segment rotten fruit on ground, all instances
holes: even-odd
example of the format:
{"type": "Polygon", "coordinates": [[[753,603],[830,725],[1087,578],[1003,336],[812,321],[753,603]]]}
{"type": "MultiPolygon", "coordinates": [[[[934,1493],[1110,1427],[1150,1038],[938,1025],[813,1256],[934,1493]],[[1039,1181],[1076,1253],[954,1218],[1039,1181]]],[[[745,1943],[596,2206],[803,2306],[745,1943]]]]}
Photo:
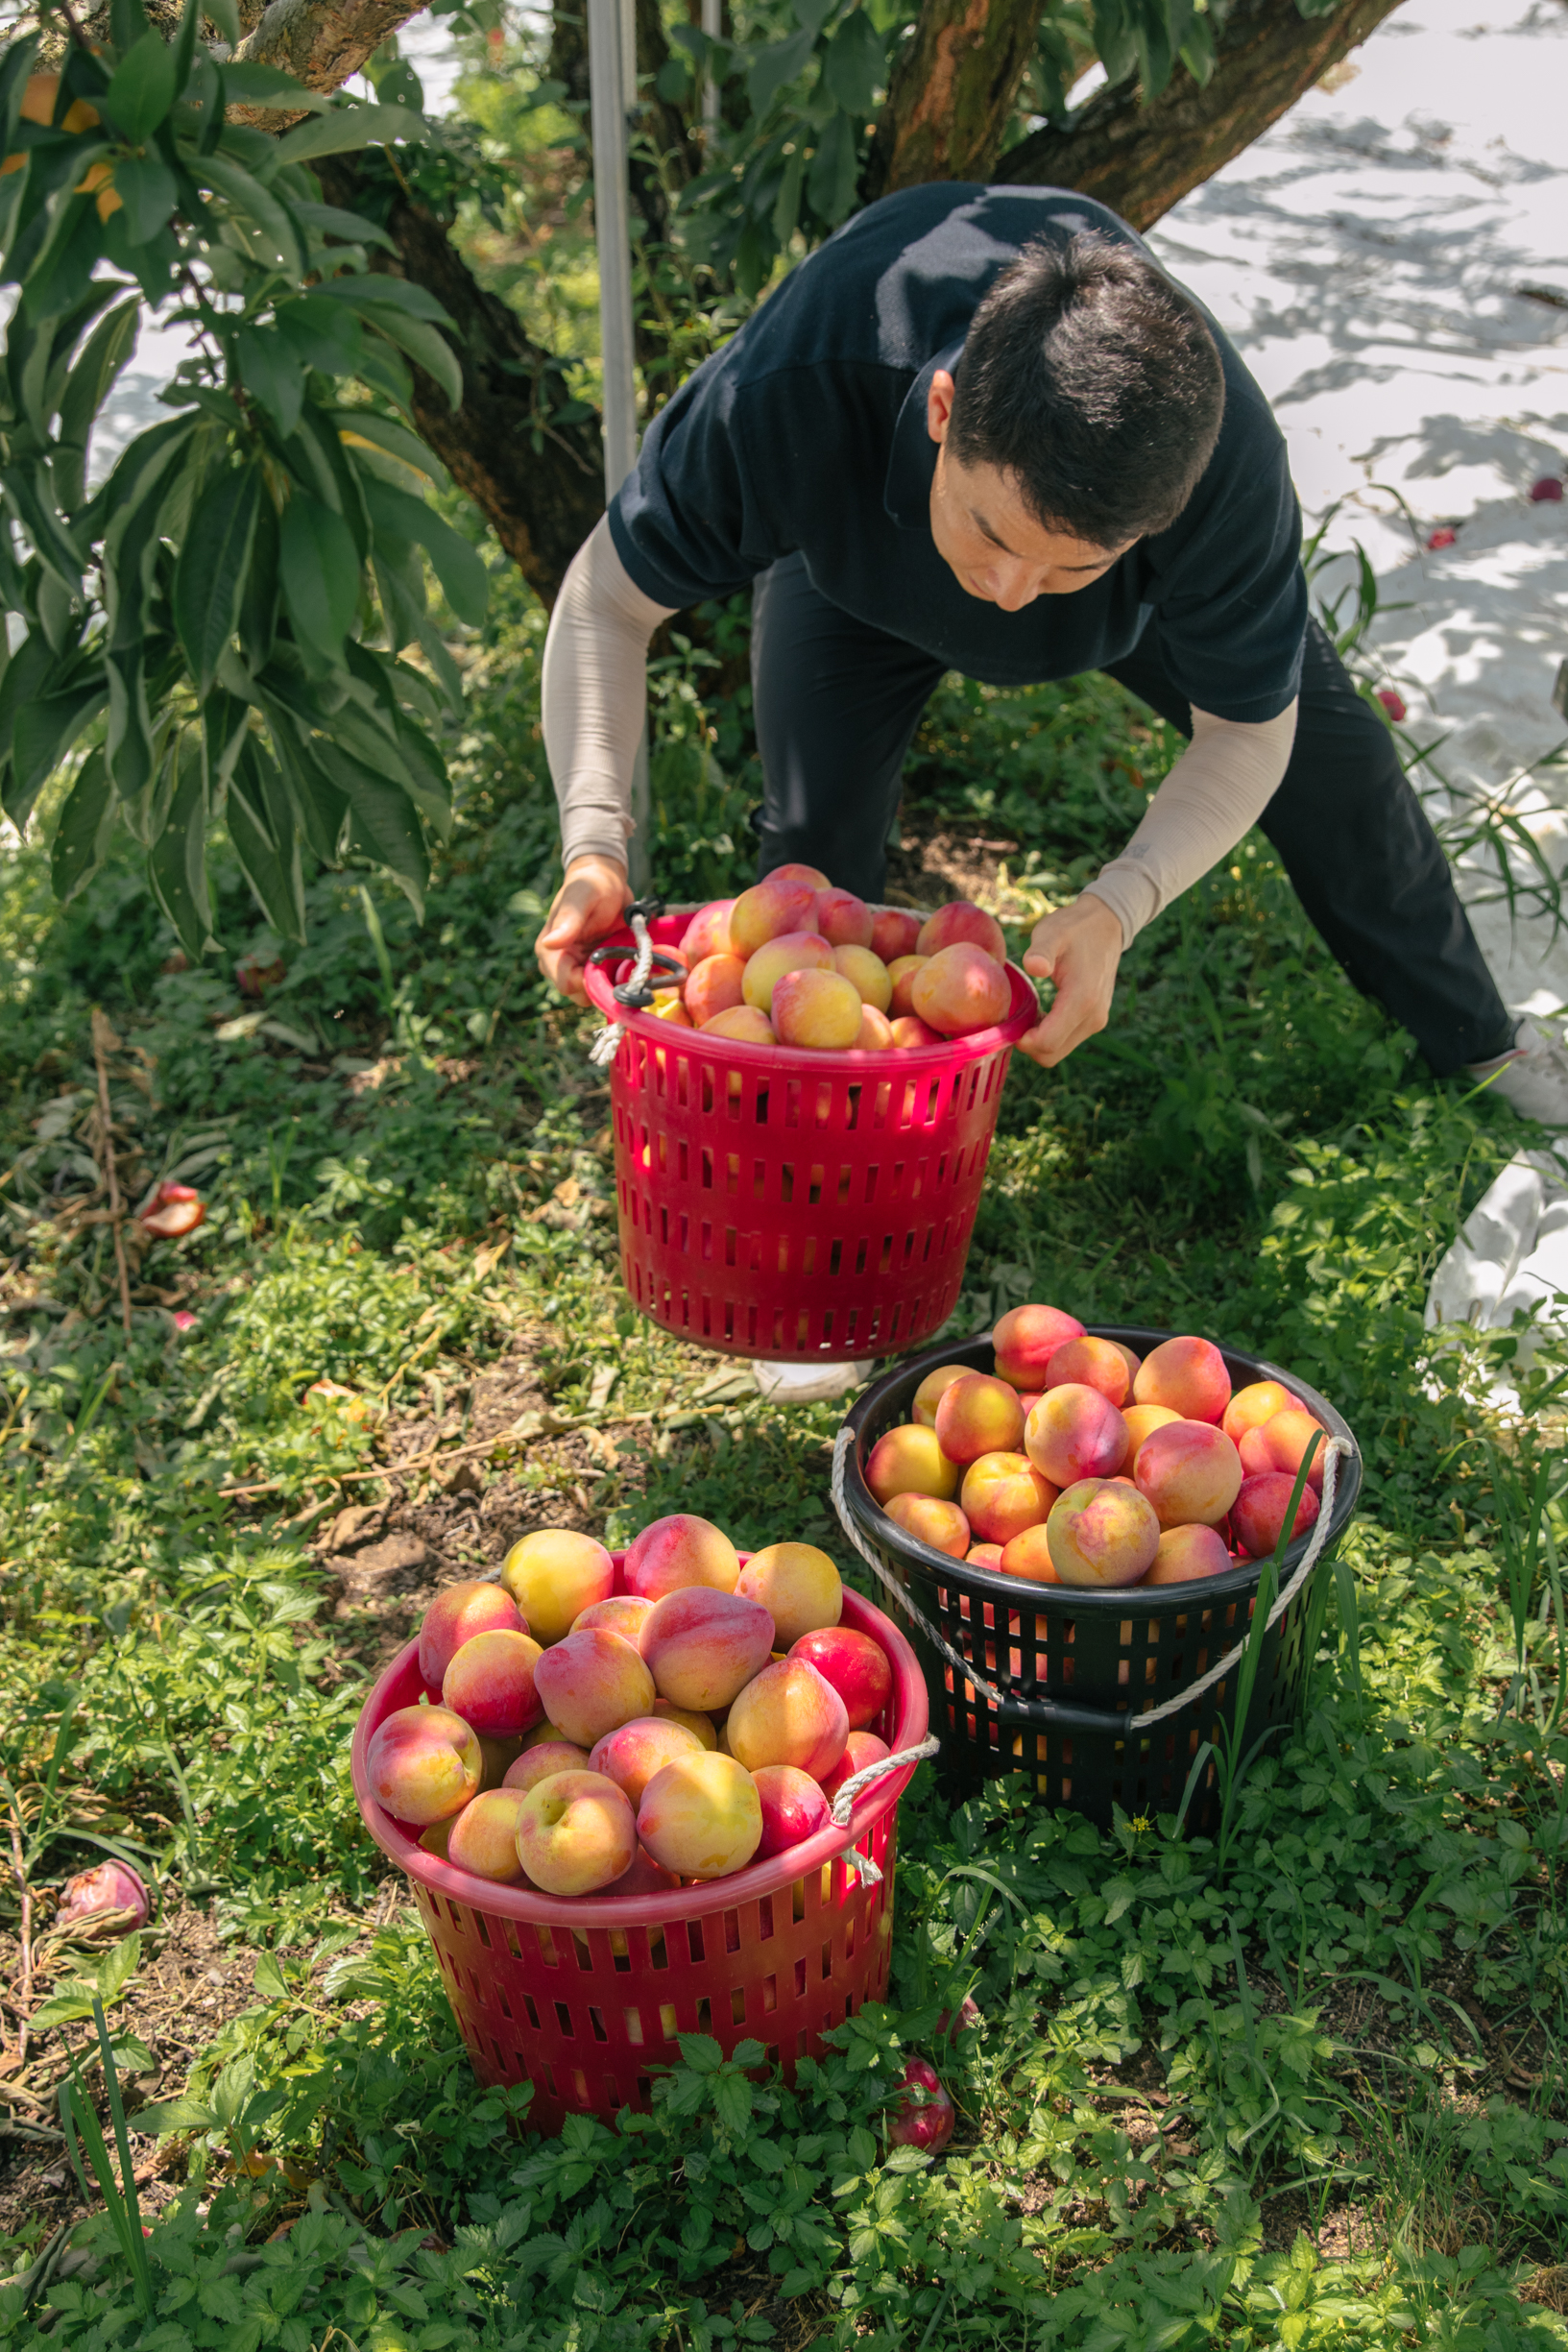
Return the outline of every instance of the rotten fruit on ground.
{"type": "Polygon", "coordinates": [[[146,1885],[133,1866],[112,1857],[76,1874],[66,1880],[54,1924],[57,1928],[92,1930],[112,1925],[117,1933],[129,1932],[145,1925],[151,1908],[146,1885]]]}
{"type": "Polygon", "coordinates": [[[181,1238],[202,1225],[205,1218],[205,1206],[199,1193],[187,1185],[165,1181],[158,1184],[151,1199],[138,1213],[138,1221],[147,1233],[160,1239],[181,1238]]]}
{"type": "Polygon", "coordinates": [[[888,2124],[888,2139],[895,2146],[911,2147],[930,2156],[939,2153],[952,2137],[956,2119],[953,2102],[929,2061],[912,2056],[906,2063],[902,2080],[903,2094],[888,2124]]]}

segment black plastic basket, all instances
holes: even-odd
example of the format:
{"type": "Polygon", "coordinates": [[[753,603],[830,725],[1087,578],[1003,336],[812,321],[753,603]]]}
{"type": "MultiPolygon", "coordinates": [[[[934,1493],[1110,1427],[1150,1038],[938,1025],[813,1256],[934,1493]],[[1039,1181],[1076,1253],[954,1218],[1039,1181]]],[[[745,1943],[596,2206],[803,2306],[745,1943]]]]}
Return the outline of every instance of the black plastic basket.
{"type": "MultiPolygon", "coordinates": [[[[1234,1732],[1238,1667],[1154,1725],[1129,1734],[1125,1725],[1198,1683],[1248,1632],[1263,1564],[1246,1563],[1199,1584],[1094,1591],[1028,1583],[952,1559],[914,1539],[885,1516],[864,1482],[864,1464],[880,1435],[910,1418],[914,1393],[928,1372],[948,1362],[995,1369],[989,1334],[905,1361],[877,1382],[854,1407],[841,1437],[833,1487],[845,1530],[875,1558],[928,1675],[932,1729],[942,1740],[939,1769],[962,1787],[1018,1770],[1033,1772],[1041,1797],[1109,1827],[1116,1806],[1133,1818],[1175,1812],[1182,1804],[1194,1760],[1222,1726],[1234,1732]],[[990,1684],[998,1698],[987,1696],[960,1666],[990,1684]]],[[[1350,1452],[1339,1460],[1326,1540],[1313,1571],[1264,1638],[1241,1749],[1295,1719],[1323,1611],[1329,1563],[1355,1509],[1362,1479],[1361,1455],[1343,1417],[1302,1380],[1266,1361],[1222,1348],[1234,1388],[1267,1379],[1282,1382],[1350,1452]]],[[[1218,1804],[1218,1779],[1211,1759],[1191,1795],[1188,1826],[1201,1831],[1218,1804]]],[[[1135,1326],[1098,1326],[1095,1335],[1125,1344],[1143,1356],[1171,1334],[1135,1326]]],[[[1276,1588],[1283,1593],[1312,1539],[1303,1537],[1286,1551],[1276,1588]]]]}

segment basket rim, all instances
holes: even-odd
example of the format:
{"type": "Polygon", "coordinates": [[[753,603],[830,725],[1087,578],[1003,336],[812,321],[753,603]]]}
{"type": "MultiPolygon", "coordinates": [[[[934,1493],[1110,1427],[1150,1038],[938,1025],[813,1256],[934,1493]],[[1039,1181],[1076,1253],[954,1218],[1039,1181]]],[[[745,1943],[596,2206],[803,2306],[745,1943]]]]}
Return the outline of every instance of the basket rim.
{"type": "MultiPolygon", "coordinates": [[[[377,1678],[356,1717],[351,1752],[353,1792],[360,1815],[376,1845],[412,1879],[437,1894],[491,1915],[556,1928],[662,1927],[670,1917],[700,1918],[782,1890],[856,1845],[900,1799],[919,1767],[913,1762],[865,1790],[843,1830],[832,1824],[784,1852],[701,1885],[685,1885],[649,1895],[562,1897],[480,1878],[429,1854],[369,1792],[368,1749],[374,1730],[389,1711],[392,1688],[417,1661],[418,1637],[405,1643],[377,1678]]],[[[843,1623],[872,1635],[883,1644],[894,1670],[895,1749],[918,1745],[929,1734],[929,1701],[924,1675],[909,1640],[882,1611],[845,1585],[843,1623]]]]}
{"type": "MultiPolygon", "coordinates": [[[[705,1039],[702,1031],[675,1030],[650,1012],[624,1006],[615,1002],[608,972],[590,963],[584,974],[589,1002],[610,1022],[618,1023],[633,1034],[668,1048],[672,1035],[682,1040],[680,1052],[697,1048],[697,1058],[766,1069],[784,1063],[791,1076],[809,1071],[826,1076],[845,1070],[857,1078],[863,1073],[889,1070],[887,1052],[853,1048],[833,1050],[792,1048],[776,1042],[764,1045],[725,1038],[705,1039]]],[[[1012,1009],[1002,1022],[963,1037],[940,1040],[934,1045],[897,1049],[896,1071],[906,1076],[950,1069],[1016,1046],[1042,1016],[1036,987],[1024,972],[1009,960],[1005,966],[1012,993],[1012,1009]]],[[[671,945],[670,937],[659,937],[660,927],[676,921],[680,909],[652,919],[647,927],[657,945],[671,945]]],[[[635,955],[636,943],[628,930],[606,934],[599,947],[624,946],[635,955]]]]}
{"type": "MultiPolygon", "coordinates": [[[[1046,1585],[986,1569],[940,1552],[910,1536],[886,1517],[866,1485],[863,1468],[865,1425],[885,1406],[890,1393],[946,1364],[976,1358],[976,1368],[990,1370],[993,1361],[990,1328],[966,1340],[933,1347],[888,1370],[856,1399],[844,1423],[855,1433],[844,1469],[845,1503],[866,1538],[901,1563],[965,1594],[1013,1610],[1025,1605],[1038,1616],[1093,1614],[1125,1616],[1132,1611],[1159,1616],[1190,1614],[1194,1609],[1249,1597],[1257,1589],[1265,1563],[1257,1560],[1204,1579],[1159,1587],[1136,1585],[1107,1589],[1046,1585]]],[[[1341,1539],[1355,1511],[1363,1475],[1361,1449],[1347,1422],[1333,1405],[1300,1376],[1265,1359],[1217,1342],[1230,1370],[1243,1367],[1249,1382],[1272,1378],[1300,1397],[1352,1451],[1341,1464],[1324,1552],[1325,1557],[1341,1539]]],[[[1085,1326],[1089,1336],[1122,1342],[1141,1353],[1177,1334],[1144,1325],[1108,1323],[1085,1326]]],[[[1287,1549],[1279,1575],[1282,1588],[1305,1554],[1311,1531],[1287,1549]]]]}

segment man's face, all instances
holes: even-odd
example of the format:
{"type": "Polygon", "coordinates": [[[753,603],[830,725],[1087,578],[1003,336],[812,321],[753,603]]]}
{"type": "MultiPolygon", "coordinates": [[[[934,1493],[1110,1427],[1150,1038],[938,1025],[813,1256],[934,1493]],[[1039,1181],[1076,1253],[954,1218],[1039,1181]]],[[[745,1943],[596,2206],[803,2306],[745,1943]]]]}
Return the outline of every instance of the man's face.
{"type": "Polygon", "coordinates": [[[954,389],[952,375],[938,369],[928,396],[928,424],[931,438],[939,445],[929,507],[933,544],[966,592],[1009,613],[1019,611],[1041,595],[1072,594],[1104,575],[1126,548],[1105,549],[1044,527],[1025,506],[1010,477],[989,465],[963,466],[947,442],[954,389]]]}

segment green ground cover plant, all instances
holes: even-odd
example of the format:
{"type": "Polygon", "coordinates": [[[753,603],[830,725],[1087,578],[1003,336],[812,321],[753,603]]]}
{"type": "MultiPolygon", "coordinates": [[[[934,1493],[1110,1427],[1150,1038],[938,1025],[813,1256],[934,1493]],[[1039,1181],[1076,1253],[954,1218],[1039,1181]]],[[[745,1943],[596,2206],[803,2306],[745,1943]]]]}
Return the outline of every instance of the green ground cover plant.
{"type": "MultiPolygon", "coordinates": [[[[211,868],[234,950],[276,977],[246,997],[229,954],[191,967],[128,854],[60,909],[47,894],[47,833],[7,852],[0,893],[0,1796],[15,1831],[0,1910],[18,1965],[24,1872],[36,1903],[34,1987],[10,1969],[5,2054],[35,2010],[22,2083],[49,2097],[9,2105],[0,2343],[589,2352],[760,2343],[970,2348],[1434,2345],[1485,2352],[1559,2342],[1568,2225],[1559,1359],[1543,1349],[1509,1430],[1468,1402],[1518,1335],[1434,1357],[1420,1324],[1429,1273],[1469,1205],[1528,1133],[1499,1105],[1437,1083],[1330,963],[1258,837],[1137,942],[1111,1029],[1054,1075],[1014,1067],[955,1333],[1027,1297],[1219,1335],[1294,1368],[1345,1410],[1367,1462],[1299,1727],[1251,1766],[1224,1849],[1162,1818],[1097,1831],[1009,1781],[956,1806],[928,1766],[902,1807],[894,1988],[791,2085],[693,2035],[648,2115],[530,2137],[526,2092],[478,2094],[420,1927],[353,1812],[347,1740],[371,1674],[410,1620],[358,1607],[323,1539],[346,1509],[395,1493],[407,1512],[443,1511],[448,1572],[496,1561],[495,1500],[522,1526],[567,1515],[616,1541],[662,1510],[703,1511],[747,1544],[795,1534],[849,1556],[826,1501],[833,1406],[784,1412],[638,1319],[618,1283],[603,1093],[583,1051],[591,1023],[544,996],[530,950],[552,883],[552,811],[537,729],[541,615],[499,570],[484,627],[455,633],[467,692],[446,747],[459,800],[420,924],[398,892],[359,871],[307,877],[307,945],[287,947],[260,925],[220,840],[211,868]],[[103,1198],[94,1005],[112,1026],[103,1066],[127,1193],[178,1175],[209,1201],[205,1224],[137,1258],[127,1334],[103,1198]],[[145,2279],[95,2182],[88,2219],[52,2132],[70,2056],[118,2177],[95,1995],[143,2183],[145,2279]],[[132,1855],[159,1890],[154,1923],[105,1956],[49,1944],[47,1889],[107,1847],[132,1855]],[[953,2150],[934,2165],[886,2143],[891,2088],[909,2050],[936,2052],[961,2111],[953,2150]],[[221,2018],[174,2033],[167,1986],[191,2007],[214,1952],[244,1989],[221,2018]],[[529,1399],[513,1436],[460,1455],[500,1379],[529,1399]],[[486,1509],[459,1511],[441,1452],[475,1465],[486,1509]],[[936,2018],[970,1993],[983,2023],[939,2049],[936,2018]]],[[[933,700],[913,764],[897,867],[936,898],[972,885],[1021,930],[1123,838],[1174,745],[1104,683],[1003,695],[950,681],[933,700]]],[[[662,883],[689,896],[745,878],[755,788],[744,701],[679,643],[656,677],[662,883]]]]}

